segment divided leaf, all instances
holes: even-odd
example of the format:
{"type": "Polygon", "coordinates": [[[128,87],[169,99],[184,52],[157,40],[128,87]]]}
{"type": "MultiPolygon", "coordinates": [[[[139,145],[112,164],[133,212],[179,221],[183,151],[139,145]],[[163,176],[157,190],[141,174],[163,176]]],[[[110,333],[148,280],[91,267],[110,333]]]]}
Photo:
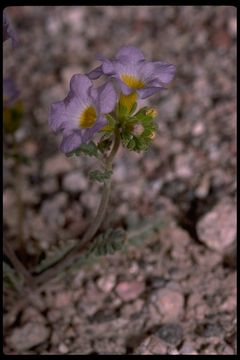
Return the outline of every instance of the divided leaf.
{"type": "Polygon", "coordinates": [[[91,245],[88,250],[86,254],[87,258],[94,256],[103,256],[108,254],[112,254],[118,251],[122,250],[125,245],[125,241],[126,234],[125,230],[124,230],[120,228],[116,229],[109,229],[104,233],[99,235],[91,245]]]}
{"type": "Polygon", "coordinates": [[[84,154],[88,156],[93,156],[98,157],[99,153],[98,152],[98,148],[94,142],[92,140],[91,142],[82,144],[76,149],[71,152],[67,154],[68,157],[73,155],[78,156],[79,156],[82,154],[84,154]]]}
{"type": "Polygon", "coordinates": [[[112,171],[111,170],[107,170],[105,169],[104,171],[96,170],[92,171],[89,173],[89,177],[92,181],[96,181],[103,182],[111,177],[112,173],[112,171]]]}

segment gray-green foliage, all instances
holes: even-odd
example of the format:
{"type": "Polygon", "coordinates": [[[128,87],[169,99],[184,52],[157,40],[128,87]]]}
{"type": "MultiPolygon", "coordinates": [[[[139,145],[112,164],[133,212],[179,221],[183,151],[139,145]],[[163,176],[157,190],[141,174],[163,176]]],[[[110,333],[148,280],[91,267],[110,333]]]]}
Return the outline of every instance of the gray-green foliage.
{"type": "Polygon", "coordinates": [[[94,257],[103,256],[108,254],[112,254],[118,251],[122,250],[125,245],[125,241],[126,233],[123,229],[119,228],[115,229],[109,229],[104,233],[103,233],[96,237],[94,241],[90,246],[88,250],[85,255],[87,257],[96,256],[94,257]]]}
{"type": "Polygon", "coordinates": [[[23,285],[23,279],[20,274],[16,272],[16,270],[12,268],[9,264],[4,261],[3,262],[3,285],[7,287],[8,288],[13,288],[19,290],[22,285],[23,285]]]}
{"type": "Polygon", "coordinates": [[[103,182],[111,177],[112,173],[112,171],[110,170],[104,169],[103,171],[97,170],[91,171],[89,174],[89,176],[90,180],[94,181],[103,182]]]}
{"type": "Polygon", "coordinates": [[[157,126],[152,116],[148,114],[148,108],[144,107],[132,116],[126,118],[122,123],[122,128],[121,137],[123,145],[124,146],[131,150],[138,152],[147,150],[152,142],[152,137],[154,133],[157,129],[157,126]],[[142,127],[142,131],[140,135],[134,134],[134,126],[141,125],[142,127]]]}
{"type": "Polygon", "coordinates": [[[34,273],[38,274],[57,263],[59,261],[73,249],[76,244],[76,241],[71,241],[71,242],[62,247],[57,249],[53,256],[48,257],[42,260],[38,266],[34,269],[34,273]]]}
{"type": "Polygon", "coordinates": [[[83,154],[89,156],[91,156],[98,157],[99,153],[98,148],[94,142],[92,140],[91,142],[82,144],[77,148],[71,152],[66,155],[69,156],[73,156],[71,155],[79,156],[83,154]]]}

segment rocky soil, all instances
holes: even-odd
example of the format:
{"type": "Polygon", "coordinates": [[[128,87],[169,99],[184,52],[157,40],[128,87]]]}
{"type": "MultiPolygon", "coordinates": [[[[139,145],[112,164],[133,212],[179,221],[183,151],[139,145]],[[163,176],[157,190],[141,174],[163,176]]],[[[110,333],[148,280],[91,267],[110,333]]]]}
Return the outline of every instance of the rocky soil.
{"type": "MultiPolygon", "coordinates": [[[[58,151],[59,137],[53,134],[48,126],[48,114],[50,103],[65,98],[72,74],[88,72],[98,64],[94,57],[99,53],[111,58],[122,45],[131,44],[141,49],[149,60],[164,60],[177,65],[177,75],[168,90],[148,100],[158,111],[158,132],[149,151],[138,154],[121,149],[115,162],[112,193],[107,216],[101,230],[120,227],[130,231],[157,218],[161,224],[157,229],[129,246],[123,251],[97,259],[94,263],[75,269],[47,283],[43,290],[28,295],[28,301],[21,305],[22,297],[12,288],[4,287],[4,354],[196,354],[223,355],[236,353],[236,266],[235,262],[236,216],[236,8],[229,6],[50,6],[18,6],[6,8],[17,31],[19,46],[13,50],[10,43],[4,43],[4,72],[14,78],[21,93],[25,111],[24,123],[16,135],[22,144],[22,152],[31,159],[31,164],[21,166],[21,194],[24,205],[24,228],[25,254],[18,254],[30,271],[43,259],[74,239],[80,239],[94,214],[100,197],[101,185],[89,182],[87,175],[96,163],[91,157],[67,158],[58,151]]],[[[16,171],[13,160],[8,158],[4,160],[3,198],[4,216],[4,239],[18,252],[17,236],[16,171]]]]}

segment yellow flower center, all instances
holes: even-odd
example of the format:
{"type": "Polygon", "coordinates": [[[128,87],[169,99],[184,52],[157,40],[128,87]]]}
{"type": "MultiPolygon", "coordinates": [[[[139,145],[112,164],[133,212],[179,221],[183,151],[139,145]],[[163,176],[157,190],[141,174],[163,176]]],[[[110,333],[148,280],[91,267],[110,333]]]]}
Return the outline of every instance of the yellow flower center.
{"type": "Polygon", "coordinates": [[[124,84],[131,88],[140,89],[144,87],[144,82],[133,75],[126,74],[122,74],[120,77],[124,84]]]}
{"type": "Polygon", "coordinates": [[[122,106],[126,107],[129,111],[133,108],[132,107],[136,101],[137,99],[137,93],[132,93],[128,95],[121,94],[120,97],[119,102],[122,106]]]}
{"type": "Polygon", "coordinates": [[[97,115],[95,110],[94,107],[90,106],[84,110],[80,116],[79,120],[79,124],[81,128],[91,128],[95,122],[97,118],[97,115]]]}

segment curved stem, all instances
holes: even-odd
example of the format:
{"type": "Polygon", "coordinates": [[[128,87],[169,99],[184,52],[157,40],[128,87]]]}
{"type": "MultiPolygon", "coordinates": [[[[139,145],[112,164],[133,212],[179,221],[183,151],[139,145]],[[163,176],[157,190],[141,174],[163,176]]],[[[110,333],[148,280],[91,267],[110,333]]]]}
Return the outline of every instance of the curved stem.
{"type": "Polygon", "coordinates": [[[22,263],[17,257],[14,251],[10,245],[5,241],[3,243],[3,251],[9,259],[17,272],[23,276],[27,283],[30,287],[34,287],[34,279],[22,263]]]}
{"type": "MultiPolygon", "coordinates": [[[[15,181],[16,203],[17,213],[17,221],[18,237],[17,242],[18,240],[18,247],[22,252],[23,250],[25,245],[23,229],[24,221],[24,210],[22,198],[21,194],[22,188],[21,190],[22,182],[22,177],[19,159],[16,158],[15,163],[15,170],[16,174],[15,181]]],[[[14,151],[15,155],[19,155],[19,145],[15,137],[15,135],[13,135],[13,139],[14,151]]]]}
{"type": "MultiPolygon", "coordinates": [[[[41,274],[37,276],[36,281],[37,284],[41,284],[45,281],[57,274],[59,270],[63,271],[63,268],[67,266],[72,262],[79,257],[79,253],[83,251],[88,245],[98,230],[104,218],[109,200],[110,196],[111,184],[111,180],[110,178],[105,181],[102,195],[98,210],[96,215],[92,221],[87,231],[83,237],[80,243],[79,243],[73,248],[72,248],[68,254],[52,267],[41,274]]],[[[118,150],[120,143],[120,135],[118,131],[115,131],[115,141],[111,150],[110,154],[106,160],[106,164],[105,165],[108,170],[112,170],[112,163],[115,156],[118,150]]]]}

